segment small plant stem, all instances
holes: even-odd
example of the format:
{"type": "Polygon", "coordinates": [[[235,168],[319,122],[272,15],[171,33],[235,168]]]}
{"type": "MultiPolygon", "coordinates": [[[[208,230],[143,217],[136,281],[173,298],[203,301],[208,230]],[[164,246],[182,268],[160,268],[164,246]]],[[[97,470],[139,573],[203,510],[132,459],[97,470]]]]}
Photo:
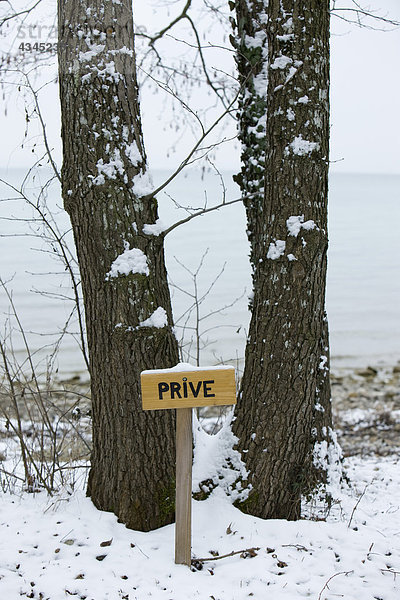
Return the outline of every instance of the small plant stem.
{"type": "Polygon", "coordinates": [[[22,425],[15,389],[13,379],[10,372],[8,361],[3,343],[0,340],[0,349],[8,382],[10,387],[11,397],[15,412],[17,423],[17,427],[15,431],[19,440],[21,450],[21,454],[24,468],[25,478],[26,482],[28,482],[30,475],[26,453],[26,448],[22,430],[22,425]]]}

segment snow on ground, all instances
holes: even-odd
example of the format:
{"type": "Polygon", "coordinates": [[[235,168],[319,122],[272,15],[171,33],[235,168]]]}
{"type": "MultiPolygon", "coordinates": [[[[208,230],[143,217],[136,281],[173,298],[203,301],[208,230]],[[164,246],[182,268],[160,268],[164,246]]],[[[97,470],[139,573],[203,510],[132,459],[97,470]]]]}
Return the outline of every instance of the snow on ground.
{"type": "Polygon", "coordinates": [[[15,600],[20,597],[55,600],[70,598],[93,600],[144,600],[148,598],[171,600],[203,599],[222,600],[311,598],[315,600],[333,600],[339,598],[350,600],[397,600],[400,596],[400,471],[397,457],[351,457],[344,462],[353,487],[342,491],[341,501],[334,506],[326,521],[266,521],[243,514],[232,506],[221,490],[215,490],[209,499],[203,502],[193,501],[193,556],[199,558],[209,557],[202,570],[191,571],[188,567],[174,564],[174,525],[148,533],[127,530],[113,514],[97,511],[82,491],[60,493],[56,498],[50,498],[43,493],[29,494],[0,493],[0,599],[15,600]],[[255,550],[244,555],[238,554],[217,560],[211,554],[222,555],[251,548],[255,550]]]}

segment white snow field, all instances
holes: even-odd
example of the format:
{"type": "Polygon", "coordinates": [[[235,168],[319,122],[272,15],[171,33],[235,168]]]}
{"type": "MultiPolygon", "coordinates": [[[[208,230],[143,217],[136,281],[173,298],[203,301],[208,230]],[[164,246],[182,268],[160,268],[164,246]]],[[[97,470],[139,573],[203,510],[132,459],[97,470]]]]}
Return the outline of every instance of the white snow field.
{"type": "Polygon", "coordinates": [[[308,520],[289,522],[282,520],[263,520],[245,515],[233,506],[222,490],[216,489],[205,502],[193,501],[192,557],[212,559],[203,563],[203,569],[191,571],[188,567],[174,564],[174,524],[148,533],[129,530],[112,514],[98,511],[82,490],[64,491],[51,498],[44,493],[0,493],[0,598],[6,600],[25,598],[57,600],[72,598],[92,600],[144,600],[148,598],[171,600],[201,599],[206,600],[284,599],[311,598],[315,600],[397,600],[400,596],[400,473],[398,457],[345,459],[345,468],[352,486],[335,491],[340,498],[324,521],[308,520]]]}

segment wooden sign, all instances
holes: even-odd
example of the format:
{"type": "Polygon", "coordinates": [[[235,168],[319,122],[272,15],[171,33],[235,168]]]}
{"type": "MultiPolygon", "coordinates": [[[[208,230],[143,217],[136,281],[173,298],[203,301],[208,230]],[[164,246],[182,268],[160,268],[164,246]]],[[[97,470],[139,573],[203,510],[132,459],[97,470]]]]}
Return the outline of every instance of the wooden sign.
{"type": "Polygon", "coordinates": [[[192,433],[192,407],[236,404],[235,369],[229,366],[200,368],[186,364],[180,364],[171,369],[145,371],[141,372],[142,405],[144,410],[177,409],[176,430],[176,494],[175,511],[176,515],[175,536],[175,563],[191,566],[191,509],[193,444],[192,433]]]}
{"type": "Polygon", "coordinates": [[[201,368],[191,367],[183,364],[182,369],[189,367],[191,370],[181,370],[176,368],[161,370],[143,371],[141,374],[142,406],[144,410],[151,410],[181,408],[236,404],[235,369],[229,366],[201,368]]]}

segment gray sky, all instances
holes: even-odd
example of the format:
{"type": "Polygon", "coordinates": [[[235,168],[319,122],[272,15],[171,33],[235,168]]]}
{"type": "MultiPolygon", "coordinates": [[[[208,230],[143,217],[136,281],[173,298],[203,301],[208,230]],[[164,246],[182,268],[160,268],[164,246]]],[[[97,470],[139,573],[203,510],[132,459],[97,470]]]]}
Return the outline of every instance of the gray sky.
{"type": "MultiPolygon", "coordinates": [[[[399,62],[400,52],[400,29],[385,32],[357,28],[332,17],[331,94],[332,99],[331,138],[331,152],[332,170],[346,172],[400,173],[400,120],[399,116],[400,76],[399,62]]],[[[2,110],[0,117],[2,140],[0,147],[0,167],[19,166],[31,159],[18,150],[24,134],[25,122],[23,101],[18,99],[7,102],[7,115],[2,110]]],[[[155,168],[173,168],[183,157],[179,150],[184,148],[184,141],[180,144],[176,153],[166,157],[171,136],[163,133],[161,123],[156,117],[154,100],[147,96],[143,107],[145,139],[151,166],[155,168]]],[[[48,122],[47,130],[53,146],[60,147],[59,111],[55,83],[45,92],[43,108],[48,122]]],[[[382,15],[389,15],[400,20],[400,0],[370,0],[369,5],[379,9],[382,15]]],[[[239,164],[238,147],[225,146],[218,159],[221,168],[237,169],[239,164]]],[[[141,6],[137,0],[136,6],[153,20],[154,16],[146,3],[141,6]]],[[[3,31],[3,38],[0,42],[3,46],[6,39],[3,31]]],[[[160,9],[157,16],[165,17],[160,9]]],[[[54,6],[54,2],[47,0],[54,6]]]]}
{"type": "MultiPolygon", "coordinates": [[[[331,104],[332,108],[331,125],[331,161],[344,159],[332,165],[333,169],[341,171],[400,173],[400,30],[382,32],[363,29],[346,24],[333,17],[332,22],[331,55],[331,104]]],[[[368,3],[372,6],[381,7],[381,15],[389,14],[400,21],[400,0],[375,0],[368,3]]]]}

